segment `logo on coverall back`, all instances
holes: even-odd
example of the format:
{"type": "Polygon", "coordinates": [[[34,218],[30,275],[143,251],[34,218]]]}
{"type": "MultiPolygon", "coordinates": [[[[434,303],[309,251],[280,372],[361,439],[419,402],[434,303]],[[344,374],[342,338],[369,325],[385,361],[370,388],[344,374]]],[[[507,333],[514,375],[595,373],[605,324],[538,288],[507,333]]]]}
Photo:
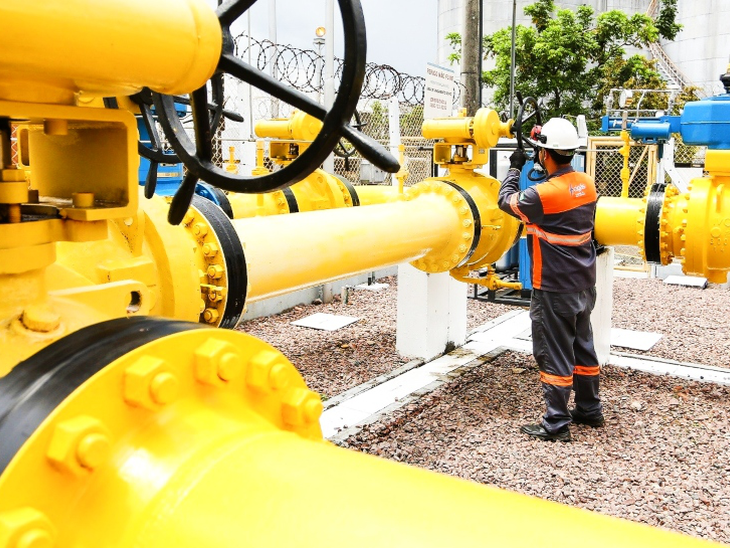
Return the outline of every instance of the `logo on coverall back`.
{"type": "Polygon", "coordinates": [[[576,198],[584,196],[585,194],[586,185],[583,183],[581,183],[575,186],[571,185],[570,184],[569,191],[570,191],[571,197],[576,198]]]}

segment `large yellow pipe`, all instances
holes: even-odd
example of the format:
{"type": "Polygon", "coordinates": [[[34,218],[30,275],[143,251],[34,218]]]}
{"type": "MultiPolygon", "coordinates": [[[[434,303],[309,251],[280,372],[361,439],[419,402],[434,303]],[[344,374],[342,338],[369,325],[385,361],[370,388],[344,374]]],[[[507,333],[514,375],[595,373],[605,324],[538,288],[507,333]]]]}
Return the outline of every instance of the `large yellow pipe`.
{"type": "Polygon", "coordinates": [[[244,245],[249,272],[250,291],[248,301],[256,301],[375,269],[419,259],[447,245],[450,240],[461,236],[463,219],[445,196],[432,193],[425,193],[412,200],[359,208],[349,208],[282,216],[234,220],[234,227],[244,245]]]}
{"type": "Polygon", "coordinates": [[[595,228],[595,237],[600,244],[608,246],[623,245],[637,246],[642,245],[641,238],[646,204],[644,200],[637,198],[608,197],[604,196],[599,198],[596,209],[595,228]]]}
{"type": "Polygon", "coordinates": [[[126,95],[138,92],[144,85],[165,94],[187,93],[200,87],[212,74],[218,62],[222,43],[220,26],[214,13],[204,0],[126,0],[122,2],[109,2],[94,0],[3,0],[0,4],[0,20],[2,24],[0,35],[0,98],[25,102],[47,102],[72,103],[75,92],[82,91],[98,95],[126,95]]]}
{"type": "Polygon", "coordinates": [[[229,441],[209,463],[200,463],[184,477],[184,489],[164,493],[157,503],[157,519],[137,537],[138,546],[175,546],[180,548],[225,547],[345,546],[349,548],[398,547],[475,547],[480,546],[582,548],[589,537],[594,548],[692,546],[707,546],[706,542],[497,489],[486,487],[318,443],[308,442],[280,433],[229,441]],[[569,524],[570,535],[555,523],[569,524]]]}

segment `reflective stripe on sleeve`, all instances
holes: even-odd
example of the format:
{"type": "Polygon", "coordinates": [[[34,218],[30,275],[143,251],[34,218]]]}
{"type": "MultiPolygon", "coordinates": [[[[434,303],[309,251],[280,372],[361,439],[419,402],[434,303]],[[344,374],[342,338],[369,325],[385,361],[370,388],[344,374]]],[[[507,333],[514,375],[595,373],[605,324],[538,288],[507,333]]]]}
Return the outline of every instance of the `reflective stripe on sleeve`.
{"type": "Polygon", "coordinates": [[[518,206],[519,193],[517,192],[510,197],[509,203],[510,207],[515,214],[520,218],[522,222],[527,223],[528,221],[527,217],[522,213],[518,206]]]}
{"type": "Polygon", "coordinates": [[[570,246],[580,246],[590,241],[593,233],[589,232],[577,235],[560,235],[547,232],[534,225],[527,226],[527,232],[553,245],[570,246]]]}

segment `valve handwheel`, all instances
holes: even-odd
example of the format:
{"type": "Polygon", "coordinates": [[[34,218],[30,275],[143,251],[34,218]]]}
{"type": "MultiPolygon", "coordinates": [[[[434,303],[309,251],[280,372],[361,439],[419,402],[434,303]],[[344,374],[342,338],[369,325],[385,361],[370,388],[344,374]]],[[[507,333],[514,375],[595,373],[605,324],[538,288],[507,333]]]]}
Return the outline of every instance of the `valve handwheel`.
{"type": "MultiPolygon", "coordinates": [[[[533,158],[537,157],[538,146],[537,142],[526,136],[523,131],[524,125],[534,118],[536,126],[541,126],[542,123],[540,109],[537,100],[531,96],[523,99],[521,94],[518,91],[516,95],[520,106],[516,119],[512,127],[512,132],[516,137],[518,148],[525,150],[525,143],[533,149],[533,158]]],[[[534,181],[539,181],[545,178],[544,172],[538,170],[533,167],[527,175],[529,180],[534,181]]]]}
{"type": "Polygon", "coordinates": [[[297,91],[289,88],[236,57],[230,27],[257,0],[227,0],[216,11],[223,32],[223,48],[214,79],[226,73],[259,89],[323,121],[322,129],[309,147],[295,160],[283,169],[261,176],[247,176],[230,173],[214,164],[211,125],[209,116],[207,84],[192,92],[190,99],[194,128],[194,143],[187,134],[176,112],[174,97],[153,93],[153,99],[159,122],[172,148],[188,170],[179,189],[172,200],[168,217],[169,223],[178,224],[185,215],[195,190],[196,181],[202,180],[224,190],[245,193],[262,193],[284,188],[301,180],[322,164],[341,138],[346,138],[367,160],[389,172],[396,172],[399,168],[398,162],[378,142],[351,128],[348,124],[355,110],[364,78],[366,49],[365,26],[360,0],[338,0],[344,31],[344,58],[341,81],[333,106],[329,111],[311,99],[297,91]]]}

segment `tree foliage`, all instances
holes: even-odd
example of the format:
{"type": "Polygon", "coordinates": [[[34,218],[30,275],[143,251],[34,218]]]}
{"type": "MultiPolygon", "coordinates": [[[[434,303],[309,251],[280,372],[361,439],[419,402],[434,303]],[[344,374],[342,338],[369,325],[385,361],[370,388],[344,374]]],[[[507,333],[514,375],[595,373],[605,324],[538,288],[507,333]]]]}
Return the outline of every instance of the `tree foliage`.
{"type": "MultiPolygon", "coordinates": [[[[523,10],[533,20],[530,26],[518,25],[516,29],[515,89],[525,96],[533,96],[540,101],[546,119],[552,116],[585,114],[589,120],[596,120],[602,113],[605,95],[611,88],[622,87],[665,89],[667,85],[655,68],[653,62],[640,55],[627,56],[627,48],[641,48],[662,38],[673,39],[682,27],[676,23],[676,0],[662,0],[662,7],[656,21],[644,14],[629,15],[619,10],[608,11],[597,16],[591,7],[583,5],[576,10],[556,9],[554,0],[538,0],[523,10]]],[[[485,59],[494,59],[494,68],[482,73],[483,82],[494,90],[493,103],[498,110],[507,110],[509,102],[511,62],[511,26],[482,37],[485,59]]],[[[446,36],[454,52],[450,57],[452,63],[460,59],[461,37],[457,32],[446,36]]]]}

